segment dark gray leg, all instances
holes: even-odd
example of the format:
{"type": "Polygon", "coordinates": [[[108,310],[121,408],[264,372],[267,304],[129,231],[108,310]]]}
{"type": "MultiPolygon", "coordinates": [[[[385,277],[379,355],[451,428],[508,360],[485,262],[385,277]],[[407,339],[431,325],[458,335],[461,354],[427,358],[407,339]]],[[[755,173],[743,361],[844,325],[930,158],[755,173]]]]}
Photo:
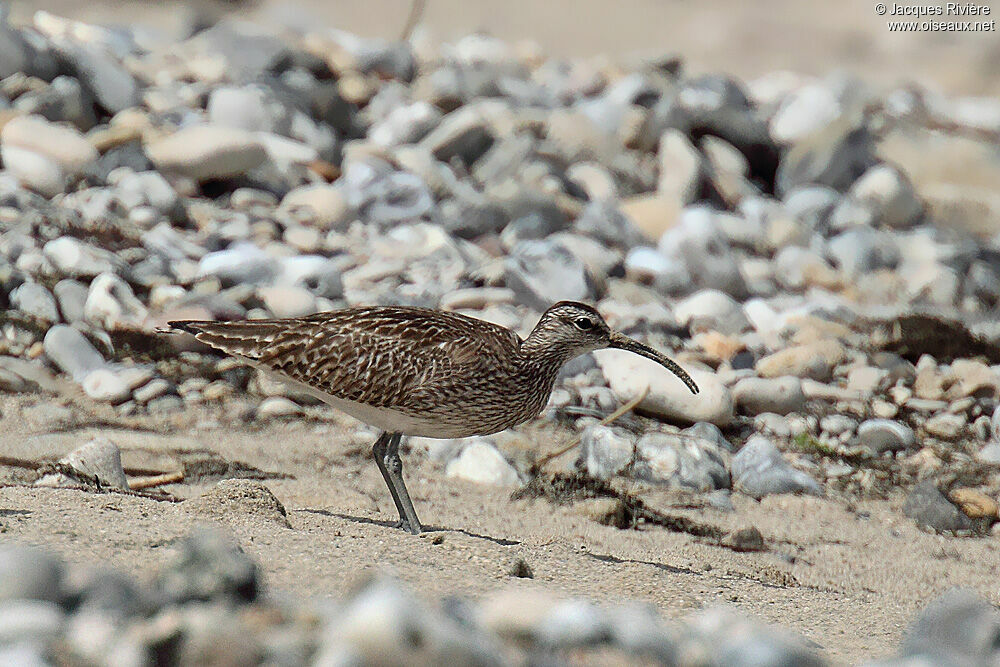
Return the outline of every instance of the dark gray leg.
{"type": "Polygon", "coordinates": [[[373,454],[376,463],[387,485],[400,517],[399,527],[414,534],[419,534],[422,528],[412,504],[402,476],[402,463],[398,453],[398,447],[402,435],[383,432],[373,446],[373,454]]]}

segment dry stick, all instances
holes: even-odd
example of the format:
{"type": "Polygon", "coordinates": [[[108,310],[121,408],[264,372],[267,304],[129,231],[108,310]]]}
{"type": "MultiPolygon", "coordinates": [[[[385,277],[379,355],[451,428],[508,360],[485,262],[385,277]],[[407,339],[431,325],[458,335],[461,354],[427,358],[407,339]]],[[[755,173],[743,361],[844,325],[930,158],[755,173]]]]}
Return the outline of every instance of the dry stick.
{"type": "Polygon", "coordinates": [[[178,482],[183,481],[184,475],[183,471],[174,472],[151,476],[138,478],[129,481],[128,485],[131,490],[141,490],[178,482]]]}
{"type": "Polygon", "coordinates": [[[413,31],[416,27],[423,13],[426,4],[426,0],[412,0],[409,14],[400,39],[401,43],[409,41],[413,31]]]}
{"type": "MultiPolygon", "coordinates": [[[[616,420],[633,409],[646,398],[649,391],[648,384],[636,397],[624,404],[613,413],[601,420],[600,425],[606,425],[616,420]]],[[[580,444],[582,436],[577,436],[571,443],[560,449],[543,457],[537,462],[536,467],[539,471],[546,464],[552,460],[571,450],[580,444]]]]}

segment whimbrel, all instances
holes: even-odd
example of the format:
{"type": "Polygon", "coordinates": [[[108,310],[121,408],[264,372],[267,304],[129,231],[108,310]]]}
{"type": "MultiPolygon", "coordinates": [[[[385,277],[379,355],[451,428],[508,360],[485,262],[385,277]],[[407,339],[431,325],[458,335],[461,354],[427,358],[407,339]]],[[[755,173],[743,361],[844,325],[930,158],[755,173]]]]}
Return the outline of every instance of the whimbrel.
{"type": "Polygon", "coordinates": [[[402,434],[435,438],[458,438],[496,433],[536,417],[546,405],[560,368],[572,358],[598,349],[618,348],[652,359],[679,377],[694,394],[698,386],[676,363],[655,350],[609,328],[595,309],[582,303],[563,301],[549,307],[526,339],[501,326],[459,314],[414,307],[359,307],[296,318],[229,322],[201,321],[171,321],[169,325],[284,381],[295,384],[330,405],[382,431],[372,448],[375,460],[400,515],[399,526],[417,535],[422,528],[404,483],[398,448],[402,434]]]}

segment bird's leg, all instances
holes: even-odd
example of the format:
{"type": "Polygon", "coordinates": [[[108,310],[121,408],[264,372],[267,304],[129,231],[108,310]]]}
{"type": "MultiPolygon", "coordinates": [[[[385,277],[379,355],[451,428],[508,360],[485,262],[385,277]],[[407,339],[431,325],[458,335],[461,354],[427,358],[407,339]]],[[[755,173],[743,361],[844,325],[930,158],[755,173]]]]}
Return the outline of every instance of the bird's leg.
{"type": "Polygon", "coordinates": [[[414,509],[402,476],[402,463],[398,453],[398,446],[402,435],[383,432],[373,446],[373,454],[376,463],[387,485],[400,517],[399,527],[414,534],[419,534],[422,528],[414,509]]]}

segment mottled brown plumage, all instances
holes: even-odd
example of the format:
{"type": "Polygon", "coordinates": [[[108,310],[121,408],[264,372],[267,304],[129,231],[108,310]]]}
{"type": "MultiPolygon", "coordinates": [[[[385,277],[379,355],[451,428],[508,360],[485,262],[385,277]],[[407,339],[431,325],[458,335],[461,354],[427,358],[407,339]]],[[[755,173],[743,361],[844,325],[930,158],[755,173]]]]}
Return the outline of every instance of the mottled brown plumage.
{"type": "Polygon", "coordinates": [[[592,307],[574,302],[559,302],[548,310],[525,341],[509,329],[459,314],[412,307],[361,307],[291,319],[226,322],[195,321],[169,322],[173,328],[194,334],[198,340],[241,358],[257,368],[304,387],[328,403],[386,432],[375,446],[377,460],[407,528],[419,532],[419,526],[405,490],[396,448],[400,434],[450,438],[492,434],[536,417],[546,405],[560,367],[575,356],[608,346],[629,350],[657,361],[673,372],[696,394],[698,386],[675,363],[648,347],[611,330],[592,307]]]}

